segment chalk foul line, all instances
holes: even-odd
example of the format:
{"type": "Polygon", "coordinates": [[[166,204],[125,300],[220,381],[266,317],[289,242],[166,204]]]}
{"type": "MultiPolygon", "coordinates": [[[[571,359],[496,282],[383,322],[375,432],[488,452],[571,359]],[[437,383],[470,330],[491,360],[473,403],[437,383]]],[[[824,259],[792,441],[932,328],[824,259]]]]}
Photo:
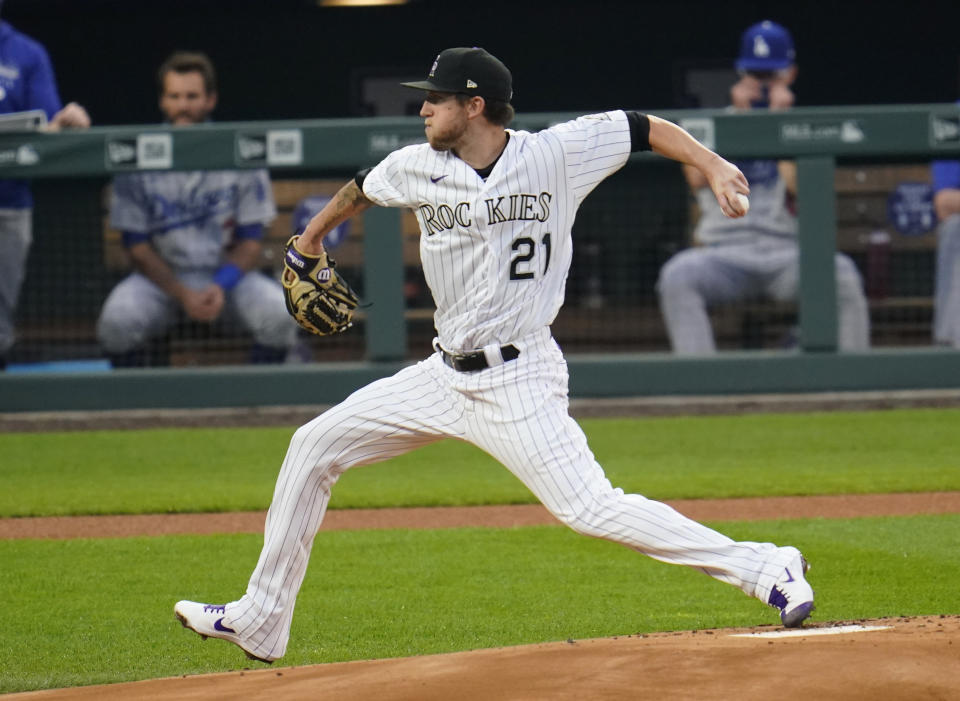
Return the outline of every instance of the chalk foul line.
{"type": "Polygon", "coordinates": [[[765,638],[783,638],[834,635],[853,633],[868,632],[889,629],[894,626],[868,626],[856,624],[817,628],[788,629],[753,633],[744,633],[732,634],[728,637],[765,638]]]}

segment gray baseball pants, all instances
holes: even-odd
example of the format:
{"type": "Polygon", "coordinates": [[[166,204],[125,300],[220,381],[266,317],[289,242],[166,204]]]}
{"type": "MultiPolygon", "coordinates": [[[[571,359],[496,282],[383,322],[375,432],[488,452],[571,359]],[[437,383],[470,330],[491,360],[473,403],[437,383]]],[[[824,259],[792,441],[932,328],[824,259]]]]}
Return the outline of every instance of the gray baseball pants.
{"type": "MultiPolygon", "coordinates": [[[[141,348],[150,339],[163,335],[179,317],[181,306],[144,275],[135,272],[120,282],[107,297],[97,324],[97,337],[103,348],[110,354],[120,354],[141,348]]],[[[223,316],[235,320],[251,333],[257,343],[273,348],[289,348],[295,343],[297,326],[286,310],[282,289],[279,283],[259,272],[248,272],[226,296],[223,316]]],[[[183,283],[195,289],[202,289],[213,282],[213,271],[182,271],[177,274],[183,283]]]]}
{"type": "MultiPolygon", "coordinates": [[[[761,298],[783,301],[796,299],[798,289],[798,267],[799,249],[794,242],[772,242],[732,244],[691,248],[676,254],[663,266],[657,286],[661,309],[674,352],[684,355],[713,354],[716,347],[708,313],[709,306],[761,298]]],[[[847,255],[837,253],[835,257],[835,269],[838,311],[838,347],[844,351],[862,351],[869,348],[869,310],[860,275],[854,263],[847,255]]]]}
{"type": "Polygon", "coordinates": [[[960,214],[955,214],[944,220],[938,230],[938,244],[936,256],[936,272],[934,298],[934,342],[960,348],[960,214]]]}
{"type": "Polygon", "coordinates": [[[20,291],[24,278],[27,258],[32,239],[32,209],[0,209],[0,355],[5,354],[13,345],[15,338],[15,313],[20,291]]]}

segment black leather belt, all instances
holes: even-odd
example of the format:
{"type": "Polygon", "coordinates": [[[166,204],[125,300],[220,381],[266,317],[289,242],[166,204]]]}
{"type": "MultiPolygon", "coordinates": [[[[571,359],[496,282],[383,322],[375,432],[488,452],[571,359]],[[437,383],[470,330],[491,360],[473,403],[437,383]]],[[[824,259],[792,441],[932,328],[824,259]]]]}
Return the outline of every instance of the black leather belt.
{"type": "MultiPolygon", "coordinates": [[[[437,350],[441,355],[444,363],[450,367],[460,372],[469,372],[481,370],[490,367],[483,351],[478,351],[473,353],[460,355],[451,354],[438,345],[437,350]]],[[[519,357],[520,353],[519,349],[512,345],[503,345],[499,350],[504,362],[509,362],[519,357]]]]}

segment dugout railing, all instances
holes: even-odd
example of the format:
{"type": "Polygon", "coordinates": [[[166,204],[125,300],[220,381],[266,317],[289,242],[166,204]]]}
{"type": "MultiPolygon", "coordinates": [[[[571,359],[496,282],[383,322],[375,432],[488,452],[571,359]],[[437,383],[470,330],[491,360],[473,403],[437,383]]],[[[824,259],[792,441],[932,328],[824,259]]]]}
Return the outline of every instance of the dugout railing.
{"type": "MultiPolygon", "coordinates": [[[[838,353],[832,257],[839,243],[852,248],[866,279],[871,263],[867,231],[882,219],[883,192],[866,189],[876,179],[921,178],[932,158],[960,158],[960,112],[955,104],[870,107],[799,108],[783,113],[736,115],[720,111],[666,111],[657,113],[676,121],[727,158],[794,158],[797,164],[800,231],[800,289],[792,320],[781,306],[741,305],[735,325],[759,335],[790,330],[797,342],[788,351],[758,343],[759,350],[727,350],[711,358],[676,358],[657,345],[616,345],[617,336],[630,334],[623,308],[574,303],[563,324],[596,323],[584,338],[566,344],[573,396],[628,396],[951,388],[960,386],[960,352],[915,341],[928,335],[934,233],[908,241],[902,249],[925,263],[909,274],[903,290],[870,295],[874,323],[893,318],[884,328],[890,339],[864,353],[838,353]],[[898,312],[908,308],[921,317],[896,322],[898,312]]],[[[209,407],[331,403],[365,382],[393,371],[421,352],[430,333],[428,309],[407,309],[410,281],[406,265],[416,244],[408,216],[397,210],[375,208],[362,215],[362,241],[350,255],[362,269],[364,299],[370,302],[353,337],[329,341],[342,352],[310,364],[261,367],[238,365],[79,372],[0,373],[0,412],[163,407],[209,407]],[[416,324],[420,337],[410,342],[416,324]]],[[[102,187],[114,174],[140,169],[202,170],[267,167],[275,181],[316,179],[336,184],[403,144],[422,141],[422,122],[416,118],[206,124],[186,130],[155,126],[96,127],[79,133],[0,133],[0,177],[32,179],[39,190],[67,192],[82,183],[87,197],[63,196],[54,208],[38,203],[35,220],[55,218],[72,208],[96,208],[95,218],[103,215],[102,187]]],[[[577,224],[601,232],[630,218],[649,235],[639,246],[651,246],[649,232],[688,230],[687,201],[676,167],[647,153],[633,157],[612,196],[596,192],[588,198],[577,224]],[[650,191],[641,209],[623,199],[624,190],[650,191]]],[[[594,240],[582,244],[570,282],[586,300],[592,283],[606,274],[590,256],[594,240]]],[[[63,289],[59,316],[31,332],[40,338],[70,337],[71,290],[63,289]]],[[[111,242],[100,225],[96,230],[61,234],[84,239],[80,251],[96,247],[98,260],[109,259],[111,242]]],[[[519,115],[513,127],[534,130],[577,116],[565,113],[519,115]]],[[[31,255],[31,270],[57,255],[57,242],[38,236],[31,255]]],[[[607,282],[613,293],[628,297],[635,293],[630,271],[620,271],[607,282]]],[[[104,287],[106,283],[83,278],[80,284],[104,287]]],[[[32,280],[28,277],[24,297],[29,305],[32,280]]],[[[70,285],[68,275],[52,279],[70,285]]]]}

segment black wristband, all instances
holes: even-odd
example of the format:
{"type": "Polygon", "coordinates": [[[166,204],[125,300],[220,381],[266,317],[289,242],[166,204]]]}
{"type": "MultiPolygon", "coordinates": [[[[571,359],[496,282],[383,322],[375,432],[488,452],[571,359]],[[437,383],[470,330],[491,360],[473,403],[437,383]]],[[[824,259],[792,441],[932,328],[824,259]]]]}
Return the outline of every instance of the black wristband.
{"type": "Polygon", "coordinates": [[[354,177],[354,181],[362,192],[363,190],[363,183],[367,175],[371,172],[372,168],[366,168],[357,172],[354,177]]]}
{"type": "Polygon", "coordinates": [[[649,118],[645,114],[634,111],[625,111],[629,124],[631,139],[631,152],[652,150],[649,140],[650,126],[649,118]]]}

